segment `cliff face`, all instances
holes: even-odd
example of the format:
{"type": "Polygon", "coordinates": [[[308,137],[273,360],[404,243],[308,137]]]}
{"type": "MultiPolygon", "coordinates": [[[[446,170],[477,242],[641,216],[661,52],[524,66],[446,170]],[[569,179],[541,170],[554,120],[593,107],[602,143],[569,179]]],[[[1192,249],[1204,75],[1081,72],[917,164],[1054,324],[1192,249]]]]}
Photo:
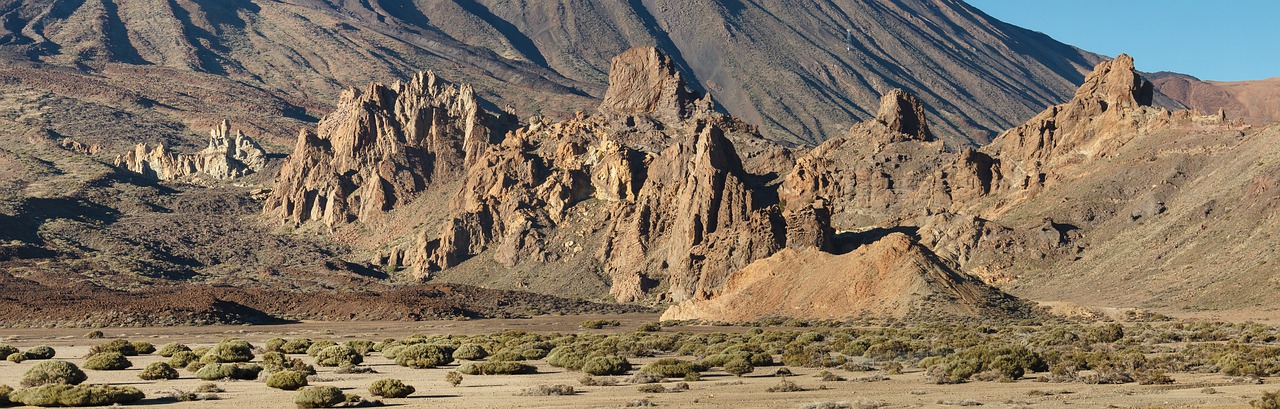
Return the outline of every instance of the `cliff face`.
{"type": "Polygon", "coordinates": [[[293,152],[282,166],[275,188],[264,207],[264,213],[276,219],[296,224],[317,220],[332,228],[390,210],[412,199],[431,186],[459,178],[478,156],[507,126],[502,116],[490,114],[481,109],[471,87],[447,84],[437,79],[433,73],[425,72],[406,82],[398,82],[388,86],[373,84],[363,91],[351,89],[345,92],[337,109],[321,121],[315,134],[305,130],[300,132],[293,152]]]}
{"type": "Polygon", "coordinates": [[[266,153],[254,140],[239,131],[232,134],[229,122],[224,120],[219,127],[210,131],[210,137],[206,148],[196,153],[173,153],[163,143],[149,149],[146,144],[138,144],[135,149],[115,158],[114,162],[115,166],[158,180],[174,180],[198,174],[204,174],[220,179],[234,179],[262,170],[266,164],[266,153]]]}

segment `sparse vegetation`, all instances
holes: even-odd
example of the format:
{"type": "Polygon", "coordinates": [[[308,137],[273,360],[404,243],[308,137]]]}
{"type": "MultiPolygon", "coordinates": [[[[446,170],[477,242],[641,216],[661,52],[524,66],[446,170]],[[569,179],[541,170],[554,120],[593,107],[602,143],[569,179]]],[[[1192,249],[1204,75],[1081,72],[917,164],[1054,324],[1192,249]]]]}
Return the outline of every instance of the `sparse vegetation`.
{"type": "Polygon", "coordinates": [[[256,364],[252,364],[238,363],[234,364],[220,363],[206,364],[195,371],[195,376],[200,379],[205,380],[220,380],[227,379],[250,380],[257,379],[258,375],[262,371],[262,367],[256,364]]]}
{"type": "Polygon", "coordinates": [[[305,354],[311,346],[312,342],[310,339],[300,338],[294,338],[296,339],[291,339],[283,343],[280,348],[280,352],[288,354],[305,354]]]}
{"type": "Polygon", "coordinates": [[[324,367],[331,367],[350,366],[357,365],[363,362],[363,356],[353,348],[343,345],[335,345],[323,349],[315,355],[317,365],[324,367]]]}
{"type": "Polygon", "coordinates": [[[283,370],[270,375],[265,382],[267,387],[290,391],[299,389],[308,385],[307,374],[301,372],[289,370],[283,370]]]}
{"type": "Polygon", "coordinates": [[[646,322],[638,325],[638,330],[644,332],[657,332],[662,330],[662,325],[658,322],[646,322]]]}
{"type": "Polygon", "coordinates": [[[532,374],[537,373],[537,368],[532,365],[525,364],[521,362],[505,361],[494,361],[490,362],[471,362],[463,365],[456,370],[467,375],[499,375],[522,374],[532,374]]]}
{"type": "Polygon", "coordinates": [[[40,386],[11,392],[9,399],[14,402],[29,406],[50,407],[77,407],[104,406],[133,403],[142,400],[145,396],[139,389],[129,386],[87,385],[48,384],[40,386]]]}
{"type": "Polygon", "coordinates": [[[152,344],[148,342],[142,341],[135,341],[130,343],[131,344],[136,354],[140,355],[144,355],[151,354],[156,352],[156,347],[152,344]]]}
{"type": "Polygon", "coordinates": [[[521,391],[517,396],[566,396],[575,394],[575,390],[572,386],[559,384],[561,385],[541,385],[534,387],[527,388],[521,391]]]}
{"type": "Polygon", "coordinates": [[[395,360],[398,365],[419,369],[435,367],[448,364],[453,361],[451,348],[439,345],[417,344],[406,347],[397,354],[395,360]]]}
{"type": "Polygon", "coordinates": [[[455,371],[451,371],[445,374],[445,380],[452,386],[456,387],[461,384],[464,378],[462,373],[455,371]]]}
{"type": "Polygon", "coordinates": [[[690,373],[697,373],[706,369],[700,367],[689,361],[673,358],[663,358],[647,364],[640,369],[641,372],[653,373],[662,375],[668,378],[682,378],[690,373]]]}
{"type": "Polygon", "coordinates": [[[401,380],[392,378],[376,380],[369,388],[369,393],[372,395],[387,398],[404,398],[409,396],[416,391],[415,387],[404,384],[401,380]]]}
{"type": "Polygon", "coordinates": [[[323,408],[334,407],[342,403],[347,402],[348,397],[336,387],[327,386],[308,386],[299,390],[295,396],[294,403],[300,408],[323,408]]]}
{"type": "Polygon", "coordinates": [[[89,350],[89,355],[96,355],[102,353],[117,353],[126,356],[136,356],[138,353],[133,344],[126,340],[120,339],[116,339],[103,344],[96,345],[89,350]]]}
{"type": "Polygon", "coordinates": [[[201,361],[205,363],[239,363],[252,361],[255,357],[253,353],[253,346],[249,343],[245,341],[237,339],[224,340],[213,347],[203,354],[201,361]]]}
{"type": "Polygon", "coordinates": [[[147,365],[138,375],[140,379],[147,380],[165,380],[176,379],[180,376],[178,371],[165,362],[154,362],[147,365]]]}
{"type": "Polygon", "coordinates": [[[157,354],[165,358],[173,357],[177,352],[192,351],[189,347],[185,345],[180,343],[173,342],[163,345],[157,352],[157,354]]]}
{"type": "Polygon", "coordinates": [[[30,388],[45,385],[54,384],[77,385],[87,380],[86,374],[73,364],[68,362],[62,361],[53,360],[41,362],[36,364],[25,372],[20,382],[21,386],[30,388]]]}
{"type": "Polygon", "coordinates": [[[767,392],[797,392],[805,390],[793,382],[783,379],[778,385],[772,386],[766,389],[767,392]]]}
{"type": "Polygon", "coordinates": [[[191,364],[199,361],[199,357],[193,351],[178,351],[173,353],[168,362],[171,367],[178,368],[186,368],[191,364]]]}
{"type": "Polygon", "coordinates": [[[632,367],[631,363],[624,358],[610,355],[612,356],[598,356],[587,359],[581,368],[581,371],[590,375],[625,375],[632,367]]]}
{"type": "Polygon", "coordinates": [[[46,360],[54,358],[57,352],[51,347],[41,345],[43,346],[37,346],[29,349],[23,353],[25,359],[30,360],[46,360]]]}
{"type": "Polygon", "coordinates": [[[473,343],[467,343],[460,346],[454,351],[453,356],[454,359],[468,360],[480,360],[486,358],[489,354],[487,350],[482,345],[473,343]]]}
{"type": "Polygon", "coordinates": [[[1280,391],[1275,391],[1271,392],[1263,392],[1260,398],[1250,401],[1250,406],[1259,409],[1280,409],[1280,391]]]}
{"type": "Polygon", "coordinates": [[[84,366],[86,369],[97,370],[122,370],[132,367],[132,363],[122,354],[115,352],[102,352],[93,355],[86,359],[84,366]]]}
{"type": "Polygon", "coordinates": [[[608,327],[616,327],[621,326],[621,322],[616,320],[586,320],[588,321],[583,321],[580,325],[581,328],[590,329],[602,329],[608,327]]]}

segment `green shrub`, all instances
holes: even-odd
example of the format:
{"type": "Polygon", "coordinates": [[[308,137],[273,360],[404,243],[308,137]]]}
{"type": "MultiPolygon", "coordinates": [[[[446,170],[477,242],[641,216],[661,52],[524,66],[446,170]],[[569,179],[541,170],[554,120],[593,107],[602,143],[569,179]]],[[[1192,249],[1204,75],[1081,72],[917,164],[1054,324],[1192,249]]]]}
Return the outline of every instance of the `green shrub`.
{"type": "Polygon", "coordinates": [[[289,370],[284,370],[273,374],[266,379],[266,386],[273,388],[292,391],[299,389],[308,385],[307,374],[300,372],[289,370]]]}
{"type": "Polygon", "coordinates": [[[305,352],[308,355],[313,357],[320,353],[324,349],[337,345],[337,343],[329,340],[323,340],[319,341],[314,341],[310,343],[310,345],[305,352]]]}
{"type": "Polygon", "coordinates": [[[0,385],[0,407],[5,407],[13,404],[9,398],[14,389],[6,385],[0,385]]]}
{"type": "Polygon", "coordinates": [[[151,354],[156,352],[156,347],[152,344],[148,342],[142,341],[135,341],[131,343],[133,348],[137,354],[142,355],[151,354]]]}
{"type": "Polygon", "coordinates": [[[101,353],[106,353],[111,352],[118,353],[125,356],[136,356],[138,353],[133,344],[126,340],[120,339],[116,339],[103,344],[97,345],[90,349],[89,355],[95,355],[101,353]]]}
{"type": "Polygon", "coordinates": [[[674,358],[663,358],[642,366],[640,372],[659,374],[669,378],[681,378],[690,373],[696,373],[706,369],[700,367],[691,362],[674,358]]]}
{"type": "Polygon", "coordinates": [[[267,352],[262,355],[262,365],[265,371],[272,373],[287,370],[291,370],[301,372],[308,375],[314,375],[316,372],[313,366],[304,362],[302,359],[288,357],[280,352],[267,352]]]}
{"type": "Polygon", "coordinates": [[[582,365],[581,370],[587,374],[599,376],[604,375],[623,375],[633,367],[624,357],[612,356],[599,356],[590,358],[582,365]]]}
{"type": "Polygon", "coordinates": [[[567,396],[575,394],[575,390],[572,386],[566,385],[539,385],[535,387],[526,388],[516,395],[521,396],[567,396]]]}
{"type": "Polygon", "coordinates": [[[723,368],[726,372],[734,375],[740,377],[745,374],[753,372],[755,369],[748,360],[741,357],[734,357],[724,364],[723,368]]]}
{"type": "Polygon", "coordinates": [[[246,341],[235,339],[229,339],[221,342],[210,349],[202,356],[201,361],[207,363],[234,363],[249,362],[256,358],[252,352],[253,346],[246,341]]]}
{"type": "Polygon", "coordinates": [[[371,395],[387,398],[402,398],[407,397],[416,391],[413,386],[405,385],[401,380],[388,378],[389,379],[381,379],[376,381],[368,388],[371,395]]]}
{"type": "Polygon", "coordinates": [[[291,339],[287,341],[280,347],[280,351],[289,354],[305,354],[310,347],[312,343],[311,339],[299,338],[291,339]]]}
{"type": "Polygon", "coordinates": [[[171,357],[175,354],[179,352],[188,351],[192,351],[189,347],[180,343],[172,342],[164,345],[157,351],[157,354],[163,357],[171,357]]]}
{"type": "Polygon", "coordinates": [[[145,367],[143,371],[137,376],[144,380],[166,380],[179,378],[179,372],[171,366],[164,362],[154,362],[145,367]]]}
{"type": "Polygon", "coordinates": [[[397,359],[399,353],[408,347],[405,345],[395,345],[384,348],[381,352],[385,358],[393,360],[397,359]]]}
{"type": "Polygon", "coordinates": [[[419,369],[435,367],[448,364],[453,361],[451,348],[441,345],[417,344],[406,347],[398,353],[395,359],[398,365],[419,369]]]}
{"type": "Polygon", "coordinates": [[[1259,409],[1280,409],[1280,391],[1272,392],[1268,392],[1264,391],[1259,399],[1253,400],[1250,401],[1250,406],[1259,409]]]}
{"type": "Polygon", "coordinates": [[[315,355],[317,365],[325,367],[353,366],[363,362],[363,356],[354,349],[348,346],[342,345],[333,345],[322,350],[315,355]]]}
{"type": "Polygon", "coordinates": [[[86,339],[100,339],[105,337],[105,335],[102,331],[98,330],[94,330],[83,335],[82,337],[86,339]]]}
{"type": "Polygon", "coordinates": [[[295,396],[294,403],[300,408],[324,408],[333,407],[339,404],[346,402],[347,398],[338,388],[331,386],[309,386],[300,389],[295,396]]]}
{"type": "Polygon", "coordinates": [[[473,343],[466,343],[458,347],[453,354],[453,358],[464,360],[480,360],[486,358],[489,354],[487,350],[482,345],[473,343]]]}
{"type": "Polygon", "coordinates": [[[7,355],[6,360],[15,363],[21,363],[27,359],[25,354],[18,352],[7,355]]]}
{"type": "Polygon", "coordinates": [[[267,352],[283,352],[282,349],[283,345],[287,342],[284,339],[276,337],[277,338],[271,338],[264,342],[263,350],[267,352]]]}
{"type": "Polygon", "coordinates": [[[257,379],[258,375],[262,371],[262,367],[256,364],[250,364],[238,363],[234,364],[222,363],[212,363],[201,366],[195,373],[196,377],[203,380],[216,380],[229,379],[250,380],[257,379]]]}
{"type": "Polygon", "coordinates": [[[778,385],[772,386],[766,389],[767,392],[798,392],[806,390],[793,382],[783,379],[778,385]]]}
{"type": "Polygon", "coordinates": [[[27,350],[24,354],[26,359],[33,360],[45,360],[54,358],[57,352],[51,347],[41,345],[43,346],[37,346],[27,350]]]}
{"type": "Polygon", "coordinates": [[[588,320],[583,322],[579,325],[583,328],[590,329],[601,329],[607,327],[616,327],[621,325],[620,321],[614,320],[588,320]]]}
{"type": "Polygon", "coordinates": [[[655,384],[647,384],[639,385],[637,388],[638,391],[644,393],[665,393],[667,390],[663,385],[654,383],[655,384]]]}
{"type": "Polygon", "coordinates": [[[93,370],[122,370],[132,367],[132,363],[122,354],[114,352],[103,352],[91,356],[87,358],[84,367],[93,370]]]}
{"type": "Polygon", "coordinates": [[[104,406],[133,403],[141,400],[146,396],[136,388],[127,386],[50,384],[37,387],[15,391],[10,396],[11,401],[26,405],[44,407],[73,407],[104,406]]]}
{"type": "Polygon", "coordinates": [[[461,384],[464,378],[462,373],[455,371],[451,371],[446,373],[445,380],[453,386],[455,387],[461,384]]]}
{"type": "Polygon", "coordinates": [[[548,364],[555,367],[559,367],[575,371],[580,370],[585,363],[588,356],[586,352],[577,350],[571,346],[566,345],[553,348],[546,357],[548,364]]]}
{"type": "Polygon", "coordinates": [[[960,359],[950,359],[929,367],[926,374],[929,380],[937,384],[954,384],[966,381],[976,373],[978,372],[979,364],[970,360],[960,359]]]}
{"type": "Polygon", "coordinates": [[[362,355],[367,355],[369,352],[374,350],[375,343],[373,341],[365,340],[352,340],[345,343],[346,346],[354,350],[358,353],[362,355]]]}
{"type": "Polygon", "coordinates": [[[18,349],[8,345],[0,344],[0,356],[7,357],[12,354],[21,352],[18,349]]]}
{"type": "Polygon", "coordinates": [[[526,359],[521,352],[510,349],[503,349],[487,357],[489,361],[522,361],[526,359]]]}
{"type": "Polygon", "coordinates": [[[20,385],[24,387],[33,387],[51,384],[58,384],[77,385],[85,381],[88,377],[78,367],[71,363],[63,361],[44,361],[36,364],[25,372],[21,380],[20,385]]]}
{"type": "Polygon", "coordinates": [[[513,361],[491,361],[489,362],[470,362],[458,368],[458,372],[469,375],[492,375],[515,374],[533,374],[538,372],[535,366],[513,361]]]}
{"type": "Polygon", "coordinates": [[[173,353],[168,362],[171,367],[178,368],[185,368],[192,363],[199,361],[199,357],[192,351],[178,351],[173,353]]]}
{"type": "Polygon", "coordinates": [[[658,322],[646,322],[639,325],[638,330],[644,332],[656,332],[661,331],[662,325],[658,322]]]}

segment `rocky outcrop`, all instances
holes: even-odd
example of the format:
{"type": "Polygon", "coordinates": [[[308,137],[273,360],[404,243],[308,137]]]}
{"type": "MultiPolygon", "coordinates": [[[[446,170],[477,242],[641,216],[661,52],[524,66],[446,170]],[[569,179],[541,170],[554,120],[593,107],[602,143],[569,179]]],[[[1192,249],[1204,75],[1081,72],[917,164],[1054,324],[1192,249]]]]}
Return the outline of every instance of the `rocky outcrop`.
{"type": "Polygon", "coordinates": [[[614,60],[610,90],[598,113],[556,123],[536,121],[509,134],[502,142],[485,146],[469,155],[440,231],[420,230],[411,244],[386,251],[379,258],[392,268],[411,267],[415,276],[425,279],[482,255],[508,269],[521,269],[582,253],[592,255],[598,273],[609,278],[610,293],[620,301],[639,301],[656,297],[678,300],[710,297],[730,273],[788,246],[827,248],[832,235],[827,209],[801,206],[784,215],[767,183],[768,176],[751,173],[738,153],[736,140],[753,147],[752,169],[765,173],[790,165],[788,150],[767,143],[750,127],[712,111],[709,97],[690,92],[668,58],[649,46],[626,51],[614,60]]]}
{"type": "Polygon", "coordinates": [[[772,316],[818,319],[849,319],[862,316],[893,317],[936,314],[986,317],[1029,316],[1034,314],[1030,306],[936,260],[927,249],[903,234],[893,233],[875,242],[845,254],[830,254],[813,249],[799,250],[786,249],[730,275],[718,298],[689,300],[672,306],[662,315],[661,320],[750,321],[772,316]]]}
{"type": "MultiPolygon", "coordinates": [[[[145,144],[138,144],[134,150],[117,157],[114,162],[116,166],[159,180],[174,180],[198,174],[208,175],[220,179],[230,179],[239,178],[262,170],[266,164],[266,153],[256,142],[238,130],[232,133],[229,122],[224,120],[219,127],[211,130],[208,145],[205,149],[193,154],[172,152],[162,144],[149,149],[145,144]]],[[[77,146],[73,145],[67,148],[72,149],[77,146]]]]}
{"type": "Polygon", "coordinates": [[[286,223],[299,224],[314,220],[333,227],[388,211],[411,200],[429,187],[460,178],[468,167],[478,160],[479,154],[504,133],[509,124],[503,116],[490,114],[482,109],[470,86],[446,84],[430,72],[423,72],[406,82],[397,82],[389,86],[374,83],[363,91],[350,89],[344,93],[336,110],[321,121],[315,133],[305,130],[300,132],[293,153],[282,166],[274,191],[265,203],[264,212],[269,216],[286,223]]]}

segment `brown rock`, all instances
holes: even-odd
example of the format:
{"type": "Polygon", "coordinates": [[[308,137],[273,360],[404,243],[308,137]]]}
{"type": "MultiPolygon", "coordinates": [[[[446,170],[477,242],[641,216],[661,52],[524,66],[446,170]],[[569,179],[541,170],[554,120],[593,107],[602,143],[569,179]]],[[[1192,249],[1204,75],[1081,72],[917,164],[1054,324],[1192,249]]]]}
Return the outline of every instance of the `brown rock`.
{"type": "Polygon", "coordinates": [[[635,47],[613,58],[610,69],[609,86],[600,109],[602,113],[628,116],[633,115],[649,115],[669,121],[687,118],[693,113],[696,96],[687,89],[687,85],[669,57],[661,53],[654,47],[635,47]]]}
{"type": "MultiPolygon", "coordinates": [[[[197,174],[205,174],[220,179],[229,179],[238,178],[263,169],[266,163],[266,152],[250,138],[237,130],[233,136],[228,121],[224,120],[219,127],[211,130],[208,145],[205,149],[193,154],[174,153],[162,144],[150,149],[144,144],[137,145],[134,150],[117,157],[114,162],[116,166],[159,180],[173,180],[197,174]]],[[[73,142],[67,149],[76,149],[78,145],[73,142]]]]}
{"type": "Polygon", "coordinates": [[[317,132],[301,131],[293,153],[283,165],[274,190],[264,206],[264,212],[279,220],[296,224],[316,219],[331,227],[376,215],[406,203],[431,186],[459,178],[465,171],[507,126],[503,119],[483,111],[470,86],[446,84],[429,71],[416,75],[410,82],[397,82],[389,86],[371,84],[365,91],[347,90],[336,110],[320,122],[317,132]]]}
{"type": "Polygon", "coordinates": [[[894,142],[909,139],[928,141],[935,139],[928,128],[923,104],[913,95],[902,89],[892,89],[882,97],[879,109],[875,121],[887,127],[891,133],[902,137],[903,139],[896,138],[889,141],[894,142]]]}

